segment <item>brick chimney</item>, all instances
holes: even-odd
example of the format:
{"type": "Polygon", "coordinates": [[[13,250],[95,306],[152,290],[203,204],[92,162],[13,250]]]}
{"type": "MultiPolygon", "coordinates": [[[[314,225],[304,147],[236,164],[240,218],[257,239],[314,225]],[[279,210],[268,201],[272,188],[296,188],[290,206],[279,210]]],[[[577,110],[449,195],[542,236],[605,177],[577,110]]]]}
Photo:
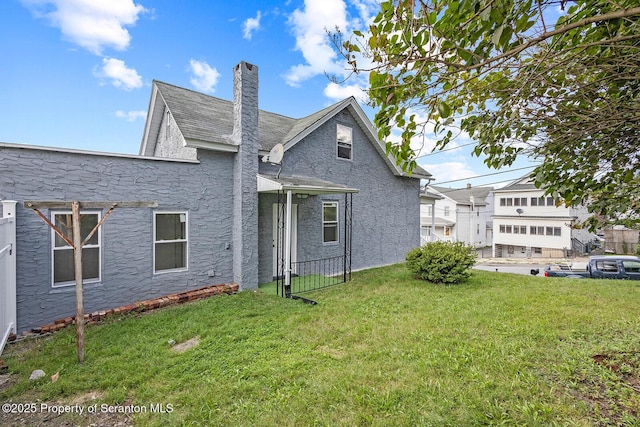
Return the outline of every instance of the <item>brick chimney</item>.
{"type": "Polygon", "coordinates": [[[233,237],[232,245],[233,253],[233,270],[234,282],[239,285],[241,290],[257,289],[258,285],[258,195],[257,191],[258,153],[258,67],[241,61],[234,69],[234,98],[233,107],[234,117],[233,140],[238,146],[238,151],[235,156],[234,164],[233,237]]]}

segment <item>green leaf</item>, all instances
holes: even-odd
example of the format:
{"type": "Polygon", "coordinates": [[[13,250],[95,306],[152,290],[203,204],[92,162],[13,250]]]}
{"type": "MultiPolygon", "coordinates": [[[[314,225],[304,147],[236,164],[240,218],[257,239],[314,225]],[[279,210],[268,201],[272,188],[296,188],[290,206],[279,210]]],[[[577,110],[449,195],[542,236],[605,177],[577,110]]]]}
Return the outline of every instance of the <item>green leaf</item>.
{"type": "Polygon", "coordinates": [[[440,115],[440,117],[445,118],[449,117],[451,113],[451,108],[447,103],[443,101],[438,104],[438,111],[440,115]]]}

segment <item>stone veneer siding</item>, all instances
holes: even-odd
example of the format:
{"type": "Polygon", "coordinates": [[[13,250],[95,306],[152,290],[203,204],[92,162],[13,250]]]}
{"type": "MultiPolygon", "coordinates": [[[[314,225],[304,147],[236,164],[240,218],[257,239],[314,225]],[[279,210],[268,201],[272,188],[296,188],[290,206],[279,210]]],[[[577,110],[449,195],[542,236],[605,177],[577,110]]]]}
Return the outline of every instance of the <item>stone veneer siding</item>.
{"type": "MultiPolygon", "coordinates": [[[[158,208],[116,208],[102,226],[102,273],[100,282],[84,285],[84,307],[87,313],[133,303],[137,301],[216,284],[233,282],[232,227],[232,186],[226,184],[233,173],[233,154],[201,151],[199,162],[161,160],[130,156],[114,156],[67,150],[38,149],[16,145],[2,144],[0,150],[0,199],[17,200],[17,294],[18,332],[75,314],[75,286],[52,287],[52,267],[51,230],[34,212],[23,207],[24,200],[91,201],[158,201],[158,208]],[[188,271],[153,274],[153,211],[189,211],[188,271]]],[[[50,217],[50,210],[43,209],[42,213],[50,217]]]]}
{"type": "MultiPolygon", "coordinates": [[[[301,176],[312,177],[349,186],[361,190],[353,194],[352,225],[352,269],[355,270],[401,262],[409,250],[420,245],[420,202],[419,198],[420,180],[395,176],[359,126],[349,110],[345,109],[310,135],[285,152],[280,176],[301,176]],[[336,128],[338,123],[353,128],[353,160],[337,159],[336,128]]],[[[298,205],[298,237],[297,260],[303,261],[342,255],[344,251],[344,194],[330,194],[298,199],[294,196],[293,203],[298,205]],[[322,202],[326,200],[338,201],[340,238],[338,244],[323,244],[322,202]]],[[[271,281],[273,277],[273,265],[272,206],[277,200],[277,196],[272,194],[260,194],[260,283],[271,281]]],[[[260,173],[276,175],[278,168],[261,162],[260,173]]]]}

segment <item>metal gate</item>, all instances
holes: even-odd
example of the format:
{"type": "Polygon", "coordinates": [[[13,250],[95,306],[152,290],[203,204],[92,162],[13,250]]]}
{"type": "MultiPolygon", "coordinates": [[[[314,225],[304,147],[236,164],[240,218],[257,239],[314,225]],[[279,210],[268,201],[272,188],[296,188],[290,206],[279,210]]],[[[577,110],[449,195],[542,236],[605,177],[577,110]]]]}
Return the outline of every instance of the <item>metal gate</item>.
{"type": "Polygon", "coordinates": [[[3,216],[0,220],[0,355],[8,338],[11,333],[16,333],[16,236],[16,220],[15,215],[16,207],[16,201],[2,201],[3,216]]]}
{"type": "Polygon", "coordinates": [[[285,193],[279,190],[278,195],[277,224],[277,233],[275,237],[277,248],[277,270],[276,275],[277,293],[283,297],[302,300],[307,303],[315,304],[315,301],[299,296],[304,293],[318,290],[346,282],[351,279],[352,222],[352,193],[345,193],[344,198],[344,241],[343,254],[333,257],[301,261],[291,262],[291,282],[287,287],[285,273],[285,258],[284,250],[278,249],[286,247],[280,243],[284,240],[285,219],[286,215],[285,204],[285,193]]]}

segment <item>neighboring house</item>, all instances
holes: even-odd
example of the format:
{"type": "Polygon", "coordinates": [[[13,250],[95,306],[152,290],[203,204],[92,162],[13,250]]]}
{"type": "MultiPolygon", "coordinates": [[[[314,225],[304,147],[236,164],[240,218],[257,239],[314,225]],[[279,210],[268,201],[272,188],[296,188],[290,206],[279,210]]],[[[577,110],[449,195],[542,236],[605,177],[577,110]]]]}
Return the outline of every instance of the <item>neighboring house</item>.
{"type": "Polygon", "coordinates": [[[420,219],[421,241],[421,246],[429,242],[430,242],[439,240],[435,232],[440,222],[436,220],[435,211],[435,205],[436,201],[442,199],[443,197],[428,190],[427,185],[420,191],[420,219]]]}
{"type": "MultiPolygon", "coordinates": [[[[284,263],[336,257],[345,260],[341,268],[360,269],[400,262],[410,249],[420,244],[419,201],[420,179],[431,179],[431,174],[419,168],[409,178],[386,153],[367,117],[352,97],[299,120],[258,110],[258,67],[243,62],[234,68],[234,101],[227,101],[154,80],[139,156],[1,143],[0,200],[17,200],[17,313],[18,332],[75,313],[72,250],[33,212],[23,206],[24,201],[157,201],[158,208],[116,209],[83,250],[85,312],[111,308],[149,298],[221,283],[237,283],[241,290],[256,289],[259,283],[272,281],[284,263]]],[[[105,214],[105,209],[84,209],[82,229],[91,229],[105,214]]],[[[43,210],[43,214],[60,227],[68,225],[69,211],[43,210]]]]}
{"type": "Polygon", "coordinates": [[[493,225],[494,232],[493,253],[494,257],[542,257],[559,258],[587,252],[589,242],[593,241],[596,236],[583,229],[575,229],[575,225],[585,220],[589,216],[586,208],[573,208],[567,207],[550,196],[545,196],[543,189],[536,188],[529,176],[525,176],[500,189],[495,190],[493,225]]]}
{"type": "Polygon", "coordinates": [[[478,248],[491,245],[491,238],[490,219],[492,214],[490,201],[488,201],[492,187],[473,187],[469,185],[465,188],[459,189],[428,185],[423,193],[424,197],[428,194],[432,195],[430,199],[424,200],[434,200],[430,205],[423,202],[421,213],[421,227],[423,227],[422,235],[430,235],[434,229],[436,240],[464,242],[478,248]]]}

